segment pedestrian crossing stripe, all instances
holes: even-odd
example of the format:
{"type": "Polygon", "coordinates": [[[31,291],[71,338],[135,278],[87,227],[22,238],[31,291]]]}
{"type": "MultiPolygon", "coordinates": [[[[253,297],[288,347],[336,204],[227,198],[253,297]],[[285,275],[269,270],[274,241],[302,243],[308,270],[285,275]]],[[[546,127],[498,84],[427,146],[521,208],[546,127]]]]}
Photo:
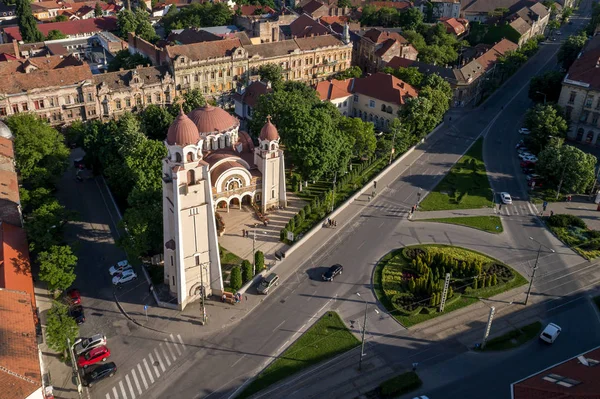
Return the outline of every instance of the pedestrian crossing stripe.
{"type": "Polygon", "coordinates": [[[136,365],[124,376],[109,389],[105,396],[106,399],[135,399],[142,396],[145,391],[167,371],[167,369],[176,359],[184,354],[186,350],[186,346],[180,334],[175,335],[171,334],[164,341],[159,343],[158,348],[154,348],[151,352],[136,365]],[[165,368],[165,361],[167,366],[165,368]]]}

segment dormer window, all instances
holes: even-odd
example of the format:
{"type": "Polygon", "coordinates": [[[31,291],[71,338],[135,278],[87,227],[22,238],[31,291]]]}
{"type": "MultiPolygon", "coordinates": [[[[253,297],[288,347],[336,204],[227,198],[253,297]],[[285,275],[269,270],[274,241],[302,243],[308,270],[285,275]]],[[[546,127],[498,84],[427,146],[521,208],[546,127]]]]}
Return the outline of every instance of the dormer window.
{"type": "Polygon", "coordinates": [[[180,58],[180,63],[183,64],[185,63],[185,58],[183,57],[180,58]]]}

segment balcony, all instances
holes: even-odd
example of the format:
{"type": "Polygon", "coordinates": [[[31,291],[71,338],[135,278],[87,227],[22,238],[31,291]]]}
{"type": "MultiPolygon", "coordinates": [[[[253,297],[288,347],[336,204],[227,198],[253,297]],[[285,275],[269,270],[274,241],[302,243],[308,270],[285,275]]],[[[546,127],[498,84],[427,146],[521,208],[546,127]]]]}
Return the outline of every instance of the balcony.
{"type": "Polygon", "coordinates": [[[246,194],[250,194],[254,193],[257,189],[261,189],[261,181],[257,180],[256,184],[254,184],[231,190],[219,192],[217,193],[215,188],[213,188],[213,196],[214,200],[218,200],[222,198],[228,198],[234,196],[242,196],[246,194]]]}

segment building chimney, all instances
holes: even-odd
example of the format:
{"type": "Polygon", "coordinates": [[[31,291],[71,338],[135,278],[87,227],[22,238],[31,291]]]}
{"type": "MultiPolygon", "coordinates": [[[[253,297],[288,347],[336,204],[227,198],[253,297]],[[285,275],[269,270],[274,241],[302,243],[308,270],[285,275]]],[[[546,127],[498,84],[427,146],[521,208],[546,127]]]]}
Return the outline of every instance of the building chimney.
{"type": "Polygon", "coordinates": [[[17,40],[13,39],[12,44],[13,44],[13,48],[15,53],[15,57],[18,59],[22,58],[21,57],[19,48],[19,44],[18,44],[17,40]]]}

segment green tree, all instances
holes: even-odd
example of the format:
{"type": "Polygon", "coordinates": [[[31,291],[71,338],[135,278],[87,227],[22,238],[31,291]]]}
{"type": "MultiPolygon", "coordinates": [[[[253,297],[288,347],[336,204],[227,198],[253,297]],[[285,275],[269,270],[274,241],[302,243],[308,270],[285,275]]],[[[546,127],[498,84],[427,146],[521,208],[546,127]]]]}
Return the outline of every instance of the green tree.
{"type": "Polygon", "coordinates": [[[69,20],[67,16],[62,14],[55,17],[54,22],[62,22],[67,21],[69,20]]]}
{"type": "Polygon", "coordinates": [[[142,129],[148,138],[161,141],[165,139],[169,127],[174,119],[173,115],[164,107],[150,103],[145,109],[141,115],[142,123],[142,129]]]}
{"type": "Polygon", "coordinates": [[[492,18],[496,18],[497,17],[501,18],[502,17],[510,11],[509,9],[504,7],[499,7],[501,8],[497,8],[492,11],[488,12],[488,16],[492,18]]]}
{"type": "Polygon", "coordinates": [[[55,351],[63,354],[64,357],[68,356],[68,349],[67,339],[69,339],[72,345],[79,335],[79,329],[74,319],[69,316],[68,311],[68,307],[55,301],[47,314],[46,329],[46,341],[49,347],[55,351]]]}
{"type": "Polygon", "coordinates": [[[587,36],[584,30],[577,35],[573,35],[568,37],[566,41],[563,42],[557,54],[557,59],[560,64],[565,71],[568,70],[573,63],[577,58],[579,54],[583,48],[587,40],[587,36]]]}
{"type": "Polygon", "coordinates": [[[50,30],[46,38],[46,40],[50,41],[51,40],[56,40],[65,39],[67,36],[59,30],[50,30]]]}
{"type": "Polygon", "coordinates": [[[439,91],[443,93],[447,97],[449,102],[453,96],[453,91],[449,83],[444,79],[436,73],[433,73],[426,76],[422,82],[422,88],[428,87],[439,91]]]}
{"type": "Polygon", "coordinates": [[[539,160],[536,166],[536,172],[549,181],[560,187],[560,191],[571,193],[584,193],[591,185],[595,177],[594,168],[597,162],[596,156],[584,152],[575,147],[568,145],[548,145],[539,155],[539,160]]]}
{"type": "Polygon", "coordinates": [[[362,71],[360,67],[358,66],[351,66],[351,67],[341,72],[336,75],[336,79],[343,80],[353,78],[360,78],[362,75],[362,71]]]}
{"type": "Polygon", "coordinates": [[[552,31],[560,28],[561,24],[558,20],[552,20],[548,22],[548,29],[550,29],[552,31]]]}
{"type": "Polygon", "coordinates": [[[372,122],[364,122],[359,118],[344,117],[340,119],[339,129],[350,137],[350,140],[353,144],[353,156],[359,158],[370,158],[373,154],[376,148],[377,142],[375,135],[374,126],[372,122]]]}
{"type": "Polygon", "coordinates": [[[528,138],[532,149],[536,154],[543,149],[549,141],[550,137],[561,138],[565,138],[568,129],[568,125],[557,106],[538,104],[527,111],[524,125],[532,131],[528,138]]]}
{"type": "Polygon", "coordinates": [[[400,13],[399,16],[399,24],[403,29],[408,30],[416,30],[423,22],[423,15],[418,8],[411,7],[407,10],[400,13]]]}
{"type": "Polygon", "coordinates": [[[352,7],[352,4],[350,0],[338,0],[337,5],[338,7],[343,8],[348,8],[352,7]]]}
{"type": "Polygon", "coordinates": [[[147,41],[153,42],[157,40],[158,36],[154,28],[150,22],[149,15],[146,11],[141,8],[137,8],[134,13],[135,21],[135,31],[136,35],[147,41]]]}
{"type": "Polygon", "coordinates": [[[536,102],[540,102],[544,101],[551,102],[558,102],[562,85],[562,81],[564,77],[564,73],[557,71],[548,71],[546,72],[535,76],[531,79],[528,94],[529,98],[536,102]]]}
{"type": "Polygon", "coordinates": [[[96,18],[101,17],[102,17],[103,13],[103,10],[101,4],[98,2],[95,4],[94,15],[96,18]]]}
{"type": "Polygon", "coordinates": [[[396,69],[385,67],[383,72],[394,76],[415,87],[420,87],[421,84],[424,78],[423,74],[419,72],[418,68],[414,67],[400,67],[396,69]]]}
{"type": "Polygon", "coordinates": [[[203,27],[228,25],[232,22],[233,12],[226,3],[215,3],[208,2],[204,3],[193,3],[179,11],[171,10],[176,7],[171,7],[168,13],[160,20],[168,31],[175,29],[180,29],[192,27],[198,28],[203,27]]]}
{"type": "Polygon", "coordinates": [[[111,72],[119,71],[121,68],[126,70],[135,68],[139,65],[144,66],[149,66],[153,64],[150,59],[138,53],[132,55],[127,49],[121,50],[116,53],[114,58],[109,62],[108,67],[108,71],[111,72]]]}
{"type": "Polygon", "coordinates": [[[15,12],[17,17],[17,22],[21,36],[23,41],[27,43],[39,42],[44,41],[44,35],[39,31],[36,20],[33,16],[30,3],[28,0],[16,0],[16,8],[15,12]]]}
{"type": "Polygon", "coordinates": [[[242,265],[241,263],[242,273],[242,280],[243,284],[245,284],[250,281],[251,281],[254,275],[253,274],[253,265],[247,260],[243,260],[242,265]]]}
{"type": "Polygon", "coordinates": [[[430,117],[432,118],[434,127],[442,120],[444,115],[450,107],[450,103],[451,97],[449,98],[446,93],[440,90],[434,89],[429,86],[424,86],[419,93],[419,97],[428,99],[432,103],[430,117]]]}
{"type": "MultiPolygon", "coordinates": [[[[193,89],[188,91],[181,96],[181,99],[183,99],[183,110],[186,114],[197,108],[204,106],[206,104],[206,100],[202,92],[198,89],[193,89]]],[[[176,97],[174,102],[170,109],[171,114],[175,116],[179,114],[180,110],[178,103],[180,97],[176,97]]]]}
{"type": "Polygon", "coordinates": [[[402,109],[400,115],[403,126],[408,129],[408,131],[416,137],[421,138],[430,132],[436,126],[437,122],[433,107],[432,101],[425,97],[420,96],[416,98],[411,98],[406,101],[405,105],[402,109]]]}
{"type": "Polygon", "coordinates": [[[55,199],[50,199],[39,207],[33,210],[30,214],[25,217],[25,227],[29,241],[30,251],[35,252],[45,251],[56,245],[60,244],[62,233],[62,229],[71,214],[55,199]]]}
{"type": "Polygon", "coordinates": [[[258,71],[261,80],[267,82],[271,82],[273,87],[280,85],[283,80],[283,69],[280,65],[276,64],[264,64],[259,67],[258,71]]]}
{"type": "Polygon", "coordinates": [[[230,286],[233,291],[235,291],[239,290],[242,286],[242,275],[240,266],[234,266],[231,271],[230,278],[230,286]]]}
{"type": "Polygon", "coordinates": [[[63,291],[70,287],[75,280],[76,276],[74,272],[74,268],[77,263],[77,256],[73,254],[71,247],[67,245],[60,246],[54,245],[47,251],[40,252],[37,257],[37,261],[40,265],[39,280],[46,282],[50,291],[63,291]]]}
{"type": "Polygon", "coordinates": [[[565,22],[571,17],[573,13],[573,9],[570,7],[566,7],[563,9],[562,16],[562,21],[565,22]]]}
{"type": "Polygon", "coordinates": [[[264,253],[261,251],[256,251],[254,256],[255,258],[255,265],[256,271],[255,275],[259,273],[264,269],[265,265],[264,253]]]}
{"type": "Polygon", "coordinates": [[[136,16],[131,10],[127,9],[123,9],[118,13],[117,17],[117,21],[118,35],[127,41],[128,33],[136,31],[137,25],[136,16]]]}

